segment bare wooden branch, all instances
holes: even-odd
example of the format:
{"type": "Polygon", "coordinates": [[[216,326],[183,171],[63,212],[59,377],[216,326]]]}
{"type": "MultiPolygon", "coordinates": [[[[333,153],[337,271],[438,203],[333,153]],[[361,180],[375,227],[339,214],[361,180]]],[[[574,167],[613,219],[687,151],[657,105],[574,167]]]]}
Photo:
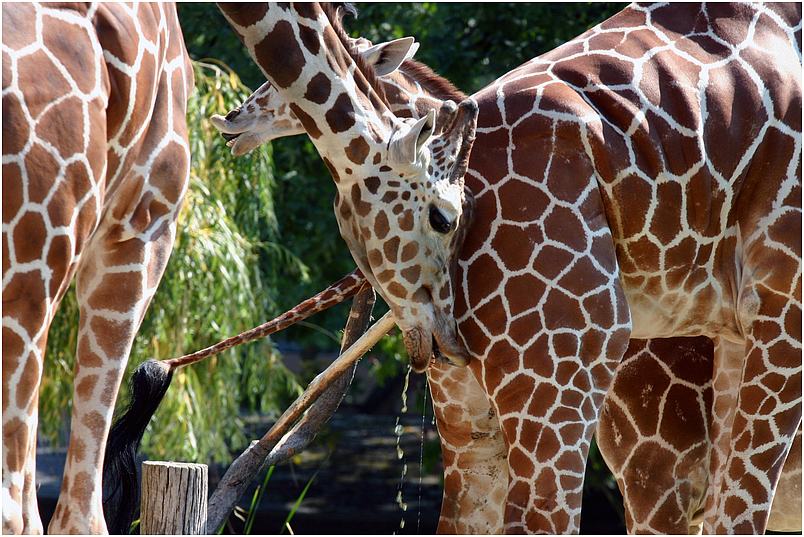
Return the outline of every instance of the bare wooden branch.
{"type": "MultiPolygon", "coordinates": [[[[272,450],[264,462],[263,467],[280,463],[287,460],[307,447],[324,425],[328,422],[339,406],[352,382],[357,367],[357,362],[342,374],[334,379],[313,405],[296,424],[278,443],[272,450]]],[[[364,334],[370,325],[371,315],[376,298],[374,290],[367,282],[354,298],[344,332],[340,352],[344,352],[364,334]]]]}
{"type": "Polygon", "coordinates": [[[182,535],[199,535],[206,534],[208,477],[207,465],[199,464],[157,461],[144,461],[142,469],[141,525],[141,534],[182,535]]]}
{"type": "MultiPolygon", "coordinates": [[[[207,527],[213,531],[222,525],[250,483],[259,473],[259,469],[289,431],[311,405],[348,371],[352,370],[359,359],[396,324],[390,311],[369,329],[359,339],[344,352],[323,372],[316,376],[304,392],[283,414],[270,430],[259,440],[252,443],[230,466],[209,501],[207,527]]],[[[279,453],[291,454],[296,453],[304,445],[304,436],[308,437],[308,443],[314,435],[313,425],[321,426],[327,420],[315,410],[306,425],[300,425],[299,436],[289,435],[278,451],[273,463],[281,462],[279,453]]],[[[356,301],[353,305],[353,312],[362,306],[356,301]]],[[[332,411],[338,406],[330,401],[329,404],[332,411]]],[[[334,399],[338,391],[334,389],[330,393],[334,399]]],[[[338,404],[342,397],[342,393],[337,399],[338,404]]]]}

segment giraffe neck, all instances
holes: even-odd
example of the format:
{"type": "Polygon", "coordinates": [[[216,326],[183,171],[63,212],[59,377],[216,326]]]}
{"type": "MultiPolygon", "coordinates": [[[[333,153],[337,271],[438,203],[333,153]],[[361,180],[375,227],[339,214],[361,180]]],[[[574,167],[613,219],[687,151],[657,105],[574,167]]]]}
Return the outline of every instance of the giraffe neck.
{"type": "Polygon", "coordinates": [[[350,182],[349,171],[362,164],[375,147],[389,138],[394,127],[394,117],[377,88],[376,79],[370,69],[364,67],[358,55],[352,53],[343,39],[342,30],[332,24],[332,8],[315,9],[311,6],[298,5],[298,16],[275,5],[268,5],[262,17],[255,21],[252,10],[239,10],[234,4],[221,4],[221,9],[242,39],[249,52],[297,117],[331,170],[345,170],[347,175],[333,173],[336,182],[350,182]]]}

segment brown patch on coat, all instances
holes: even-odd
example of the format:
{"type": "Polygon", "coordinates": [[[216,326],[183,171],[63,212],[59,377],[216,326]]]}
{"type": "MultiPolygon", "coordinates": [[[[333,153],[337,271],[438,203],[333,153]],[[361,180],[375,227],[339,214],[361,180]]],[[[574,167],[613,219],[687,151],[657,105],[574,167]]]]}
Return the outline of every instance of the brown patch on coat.
{"type": "Polygon", "coordinates": [[[319,35],[317,31],[304,25],[299,25],[299,34],[303,44],[308,51],[314,55],[318,55],[321,45],[319,35]]]}
{"type": "Polygon", "coordinates": [[[325,103],[328,99],[331,92],[331,83],[328,77],[322,73],[317,73],[308,83],[304,97],[312,102],[319,104],[325,103]]]}
{"type": "Polygon", "coordinates": [[[98,380],[98,375],[94,374],[90,374],[83,378],[76,386],[76,392],[79,399],[85,401],[91,398],[98,380]]]}
{"type": "Polygon", "coordinates": [[[291,24],[286,21],[278,21],[272,31],[267,34],[264,39],[254,46],[254,53],[260,65],[276,86],[283,88],[287,88],[299,78],[305,64],[304,55],[297,41],[291,24]]]}
{"type": "Polygon", "coordinates": [[[417,243],[413,242],[408,242],[403,248],[401,253],[400,262],[404,263],[409,261],[413,259],[418,253],[419,248],[417,243]]]}
{"type": "Polygon", "coordinates": [[[412,231],[414,223],[413,213],[410,209],[403,211],[403,213],[398,218],[398,222],[399,228],[403,231],[412,231]]]}
{"type": "Polygon", "coordinates": [[[421,271],[421,267],[418,265],[413,265],[413,266],[403,269],[400,272],[401,276],[405,279],[412,284],[414,284],[418,281],[421,271]]]}
{"type": "Polygon", "coordinates": [[[69,494],[84,516],[89,515],[91,496],[93,489],[91,477],[87,472],[82,471],[76,474],[75,479],[71,486],[69,494]]]}
{"type": "Polygon", "coordinates": [[[353,105],[350,98],[345,92],[338,96],[330,110],[325,113],[325,118],[333,133],[337,134],[349,130],[355,123],[355,113],[353,105]]]}
{"type": "Polygon", "coordinates": [[[374,229],[375,235],[377,239],[384,239],[387,235],[390,229],[388,219],[384,211],[379,211],[375,218],[374,229]]]}
{"type": "Polygon", "coordinates": [[[351,140],[345,149],[346,156],[353,162],[359,165],[364,163],[370,149],[368,144],[362,136],[358,136],[351,140]]]}
{"type": "Polygon", "coordinates": [[[319,138],[322,134],[321,130],[318,127],[314,119],[309,115],[300,107],[294,103],[289,103],[290,108],[302,124],[308,134],[314,139],[319,138]]]}
{"type": "Polygon", "coordinates": [[[257,23],[264,18],[268,10],[268,4],[221,4],[220,8],[232,22],[242,27],[247,27],[257,23]]]}

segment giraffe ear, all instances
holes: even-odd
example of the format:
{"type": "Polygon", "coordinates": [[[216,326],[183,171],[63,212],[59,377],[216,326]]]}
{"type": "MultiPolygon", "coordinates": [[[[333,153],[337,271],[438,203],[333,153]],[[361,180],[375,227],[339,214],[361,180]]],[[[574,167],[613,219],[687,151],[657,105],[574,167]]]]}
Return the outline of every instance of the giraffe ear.
{"type": "Polygon", "coordinates": [[[390,154],[391,158],[399,162],[407,164],[415,163],[422,147],[427,144],[433,134],[436,118],[436,111],[431,109],[426,115],[410,127],[408,131],[396,138],[392,143],[390,149],[390,154]]]}
{"type": "Polygon", "coordinates": [[[413,57],[419,47],[413,37],[404,37],[389,42],[377,44],[370,47],[361,53],[361,55],[369,65],[373,66],[377,75],[383,77],[397,70],[404,61],[413,57]]]}

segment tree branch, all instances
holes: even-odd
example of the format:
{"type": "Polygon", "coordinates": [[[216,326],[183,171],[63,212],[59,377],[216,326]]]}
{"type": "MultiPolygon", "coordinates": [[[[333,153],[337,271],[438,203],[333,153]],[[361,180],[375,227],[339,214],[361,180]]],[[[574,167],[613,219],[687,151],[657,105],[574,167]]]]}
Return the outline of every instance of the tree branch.
{"type": "Polygon", "coordinates": [[[223,477],[209,501],[207,524],[208,531],[213,531],[222,525],[253,479],[258,476],[262,467],[283,462],[305,448],[336,410],[351,382],[358,359],[395,325],[390,311],[366,332],[375,299],[374,291],[368,283],[364,285],[354,299],[345,330],[340,355],[325,371],[315,377],[305,391],[283,414],[268,432],[259,440],[252,443],[232,464],[223,477]]]}

